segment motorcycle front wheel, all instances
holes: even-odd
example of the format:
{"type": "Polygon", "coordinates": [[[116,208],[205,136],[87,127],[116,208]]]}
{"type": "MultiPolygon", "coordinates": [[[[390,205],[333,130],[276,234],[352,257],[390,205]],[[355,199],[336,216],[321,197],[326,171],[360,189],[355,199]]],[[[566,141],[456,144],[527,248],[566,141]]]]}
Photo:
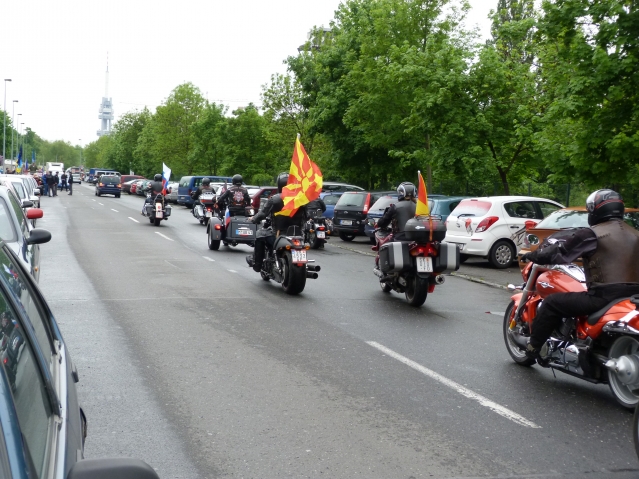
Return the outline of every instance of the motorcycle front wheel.
{"type": "Polygon", "coordinates": [[[411,306],[418,307],[422,305],[426,300],[428,292],[428,280],[415,275],[411,275],[407,280],[405,295],[408,302],[411,306]]]}
{"type": "Polygon", "coordinates": [[[305,265],[299,266],[293,264],[291,253],[287,251],[282,258],[283,276],[282,286],[286,294],[293,295],[299,294],[304,290],[306,282],[306,269],[305,265]]]}
{"type": "Polygon", "coordinates": [[[504,314],[503,329],[503,334],[506,347],[512,359],[518,364],[522,366],[532,366],[536,361],[527,357],[524,350],[519,347],[513,340],[511,336],[510,323],[514,316],[516,310],[514,301],[511,301],[504,314]]]}

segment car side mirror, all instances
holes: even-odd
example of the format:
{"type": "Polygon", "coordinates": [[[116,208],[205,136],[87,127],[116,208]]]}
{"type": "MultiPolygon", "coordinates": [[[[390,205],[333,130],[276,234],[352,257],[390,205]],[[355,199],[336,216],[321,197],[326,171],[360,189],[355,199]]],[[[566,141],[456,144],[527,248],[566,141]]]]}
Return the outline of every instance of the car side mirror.
{"type": "Polygon", "coordinates": [[[21,200],[21,202],[22,208],[32,208],[34,205],[32,201],[25,199],[21,200]]]}
{"type": "Polygon", "coordinates": [[[39,219],[43,217],[43,210],[39,208],[30,208],[26,211],[26,215],[28,219],[39,219]]]}
{"type": "Polygon", "coordinates": [[[67,476],[67,479],[96,479],[107,478],[130,479],[159,479],[158,474],[145,462],[137,459],[125,458],[102,458],[98,459],[85,459],[78,462],[72,467],[67,476]]]}
{"type": "Polygon", "coordinates": [[[52,237],[50,232],[46,230],[38,228],[33,228],[35,229],[31,230],[28,238],[26,238],[26,242],[31,245],[36,244],[41,244],[46,243],[50,241],[52,237]]]}

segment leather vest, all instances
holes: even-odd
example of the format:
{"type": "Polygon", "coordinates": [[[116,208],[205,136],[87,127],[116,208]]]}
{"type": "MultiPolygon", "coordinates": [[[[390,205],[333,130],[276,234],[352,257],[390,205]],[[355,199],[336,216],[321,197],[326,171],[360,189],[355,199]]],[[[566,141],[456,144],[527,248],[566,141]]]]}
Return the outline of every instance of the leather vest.
{"type": "Polygon", "coordinates": [[[284,206],[284,202],[279,194],[274,196],[270,199],[273,203],[273,208],[271,211],[271,221],[272,227],[275,232],[280,232],[280,234],[286,234],[289,226],[302,226],[305,218],[305,207],[300,207],[293,216],[277,215],[273,213],[281,211],[284,206]]]}
{"type": "Polygon", "coordinates": [[[639,283],[639,232],[621,220],[611,220],[591,227],[597,238],[597,248],[592,255],[583,258],[584,270],[588,286],[595,284],[639,283]]]}
{"type": "Polygon", "coordinates": [[[408,220],[414,218],[416,209],[416,204],[412,201],[405,200],[399,201],[395,204],[395,215],[393,219],[394,224],[393,229],[394,233],[401,233],[405,231],[405,227],[408,220]]]}

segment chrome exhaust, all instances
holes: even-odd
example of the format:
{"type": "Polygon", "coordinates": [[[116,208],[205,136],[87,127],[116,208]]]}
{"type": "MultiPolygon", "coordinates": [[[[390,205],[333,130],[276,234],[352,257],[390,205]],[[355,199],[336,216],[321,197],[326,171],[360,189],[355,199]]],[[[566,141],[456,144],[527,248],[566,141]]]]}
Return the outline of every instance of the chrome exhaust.
{"type": "Polygon", "coordinates": [[[442,275],[437,275],[435,278],[435,282],[437,285],[441,285],[445,283],[445,277],[442,275]]]}

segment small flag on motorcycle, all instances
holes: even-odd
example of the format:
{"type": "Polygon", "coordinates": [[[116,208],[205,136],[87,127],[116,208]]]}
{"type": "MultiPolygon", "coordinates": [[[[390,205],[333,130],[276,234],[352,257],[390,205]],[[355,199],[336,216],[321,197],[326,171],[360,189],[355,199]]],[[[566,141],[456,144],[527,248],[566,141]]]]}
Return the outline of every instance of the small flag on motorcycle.
{"type": "Polygon", "coordinates": [[[422,176],[420,171],[418,171],[418,189],[417,202],[416,207],[415,216],[425,216],[430,215],[429,207],[428,205],[427,190],[422,176]]]}
{"type": "Polygon", "coordinates": [[[163,163],[162,179],[163,189],[163,195],[167,195],[167,188],[168,184],[171,174],[171,170],[168,166],[163,163]]]}

